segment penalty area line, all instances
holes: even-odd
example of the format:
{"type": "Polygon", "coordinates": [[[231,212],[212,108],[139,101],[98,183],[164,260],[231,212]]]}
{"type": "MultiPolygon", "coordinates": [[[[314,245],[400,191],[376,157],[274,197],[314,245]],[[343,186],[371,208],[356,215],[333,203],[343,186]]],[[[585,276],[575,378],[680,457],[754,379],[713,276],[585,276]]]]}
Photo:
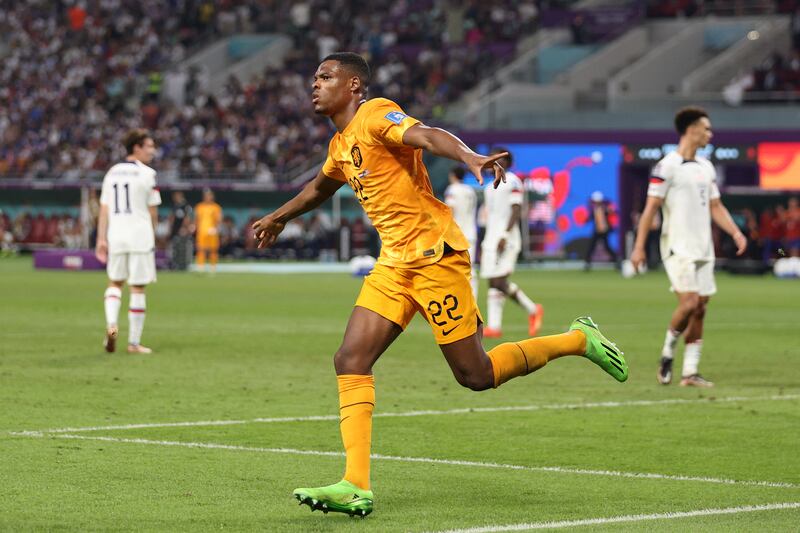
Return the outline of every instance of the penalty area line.
{"type": "MultiPolygon", "coordinates": [[[[401,412],[380,412],[373,414],[373,418],[459,415],[481,413],[510,412],[525,412],[555,410],[573,410],[590,409],[705,404],[768,401],[783,401],[800,399],[800,394],[788,394],[753,397],[745,397],[741,396],[714,398],[645,400],[614,401],[598,402],[486,407],[459,408],[446,410],[420,410],[401,412]]],[[[320,415],[316,416],[278,417],[231,420],[218,420],[128,424],[86,427],[72,427],[38,430],[30,430],[39,433],[69,433],[178,427],[203,427],[241,425],[255,423],[278,423],[340,420],[338,415],[320,415]]]]}
{"type": "Polygon", "coordinates": [[[439,533],[493,533],[513,531],[524,531],[542,529],[556,529],[608,524],[637,522],[723,515],[796,509],[800,508],[800,502],[786,502],[769,504],[738,506],[737,507],[704,509],[689,511],[631,515],[602,518],[604,517],[561,521],[525,523],[503,525],[492,525],[460,529],[452,529],[443,531],[439,533]]]}
{"type": "MultiPolygon", "coordinates": [[[[371,459],[376,460],[482,468],[486,468],[577,475],[670,481],[695,482],[730,485],[798,489],[800,485],[783,482],[752,480],[738,480],[725,478],[617,471],[574,468],[554,466],[531,466],[473,461],[371,454],[371,459]]],[[[51,434],[35,432],[19,432],[12,435],[39,438],[55,438],[161,446],[182,447],[200,449],[209,449],[297,455],[342,457],[346,454],[340,452],[278,448],[256,447],[212,443],[159,440],[69,434],[51,434]]]]}

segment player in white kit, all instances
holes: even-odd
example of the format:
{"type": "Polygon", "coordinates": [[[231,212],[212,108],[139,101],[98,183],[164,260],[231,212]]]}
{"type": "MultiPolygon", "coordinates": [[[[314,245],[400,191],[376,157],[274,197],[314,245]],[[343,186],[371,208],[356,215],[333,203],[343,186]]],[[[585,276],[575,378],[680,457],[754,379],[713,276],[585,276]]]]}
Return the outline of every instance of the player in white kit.
{"type": "Polygon", "coordinates": [[[140,344],[146,311],[145,287],[156,280],[154,227],[157,223],[157,206],[161,204],[161,197],[156,185],[156,171],[148,166],[155,154],[155,142],[146,130],[136,129],[128,132],[122,140],[128,154],[125,159],[111,167],[105,175],[102,186],[97,240],[95,253],[100,261],[106,263],[109,283],[104,295],[106,322],[105,350],[109,352],[115,352],[118,330],[118,317],[121,305],[122,288],[126,280],[130,287],[128,352],[147,354],[153,351],[140,344]]]}
{"type": "Polygon", "coordinates": [[[476,221],[478,198],[474,188],[463,183],[465,172],[464,167],[454,166],[449,172],[449,184],[444,193],[445,202],[451,209],[453,213],[453,218],[469,242],[469,254],[472,265],[472,273],[470,281],[473,294],[477,301],[479,281],[475,269],[475,264],[477,248],[477,230],[476,221]]]}
{"type": "MultiPolygon", "coordinates": [[[[511,153],[506,157],[499,159],[498,163],[506,170],[506,181],[497,187],[486,187],[485,192],[485,204],[487,215],[486,230],[481,249],[481,278],[490,280],[487,299],[487,323],[484,329],[484,337],[497,338],[502,337],[502,319],[505,300],[508,296],[525,309],[528,314],[529,336],[533,337],[538,333],[543,316],[543,306],[535,303],[514,283],[509,281],[509,276],[513,273],[521,247],[520,221],[524,190],[522,182],[518,176],[508,170],[513,162],[511,153]]],[[[507,152],[505,148],[494,148],[492,154],[507,152]]]]}
{"type": "Polygon", "coordinates": [[[701,108],[687,107],[676,113],[675,126],[680,136],[678,150],[667,155],[654,167],[647,194],[647,202],[640,219],[631,261],[638,270],[646,263],[645,244],[652,220],[660,207],[663,213],[661,240],[661,252],[663,264],[678,301],[667,330],[657,376],[659,383],[666,385],[672,381],[672,366],[675,346],[680,336],[684,335],[685,345],[681,386],[713,387],[713,383],[703,378],[698,370],[701,353],[704,317],[709,299],[716,291],[714,272],[715,255],[711,232],[711,220],[732,237],[737,247],[737,256],[745,252],[747,242],[721,201],[714,167],[708,160],[697,155],[697,150],[706,146],[712,138],[711,123],[706,112],[701,108]]]}

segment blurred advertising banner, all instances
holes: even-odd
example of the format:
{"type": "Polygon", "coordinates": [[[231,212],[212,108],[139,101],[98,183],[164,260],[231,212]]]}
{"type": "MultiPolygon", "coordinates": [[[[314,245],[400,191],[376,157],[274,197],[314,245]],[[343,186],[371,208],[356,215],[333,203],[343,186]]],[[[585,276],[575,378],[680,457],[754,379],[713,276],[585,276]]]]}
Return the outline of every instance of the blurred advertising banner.
{"type": "Polygon", "coordinates": [[[767,190],[800,190],[800,143],[759,143],[758,148],[758,162],[760,174],[760,188],[767,190]]]}
{"type": "MultiPolygon", "coordinates": [[[[529,250],[533,254],[545,256],[558,256],[576,259],[582,257],[593,231],[593,224],[590,214],[590,198],[600,195],[612,213],[610,222],[615,229],[619,221],[619,175],[622,158],[622,150],[620,144],[557,144],[509,143],[503,145],[513,155],[512,171],[523,180],[527,193],[527,219],[530,239],[529,250]]],[[[613,231],[609,239],[612,247],[618,250],[619,236],[617,231],[613,231]]],[[[492,146],[484,144],[476,146],[479,153],[488,153],[492,146]]],[[[471,176],[464,182],[477,187],[477,181],[471,176]]]]}

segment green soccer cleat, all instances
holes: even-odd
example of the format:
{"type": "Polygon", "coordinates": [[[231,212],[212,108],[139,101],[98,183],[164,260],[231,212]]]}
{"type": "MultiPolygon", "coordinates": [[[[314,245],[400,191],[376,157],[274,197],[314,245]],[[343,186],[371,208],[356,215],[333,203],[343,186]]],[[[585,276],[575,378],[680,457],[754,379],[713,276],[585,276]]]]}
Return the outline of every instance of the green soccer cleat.
{"type": "Polygon", "coordinates": [[[345,480],[338,483],[324,487],[312,488],[298,488],[293,491],[294,497],[299,501],[300,505],[307,504],[312,511],[320,509],[323,513],[334,512],[344,513],[352,516],[359,516],[363,518],[373,511],[373,492],[369,490],[364,490],[345,480]]]}
{"type": "Polygon", "coordinates": [[[606,372],[620,382],[626,381],[628,377],[628,366],[623,356],[623,352],[612,342],[607,339],[600,331],[596,323],[589,317],[579,317],[573,321],[570,327],[570,331],[574,330],[578,330],[584,333],[586,337],[586,351],[585,356],[600,367],[606,372]]]}

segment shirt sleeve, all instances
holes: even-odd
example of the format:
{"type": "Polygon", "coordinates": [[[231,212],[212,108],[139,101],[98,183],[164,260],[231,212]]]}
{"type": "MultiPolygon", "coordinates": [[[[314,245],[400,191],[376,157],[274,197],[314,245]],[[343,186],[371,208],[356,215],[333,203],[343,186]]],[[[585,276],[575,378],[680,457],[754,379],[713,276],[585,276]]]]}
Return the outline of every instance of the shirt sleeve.
{"type": "Polygon", "coordinates": [[[322,168],[322,171],[325,176],[339,181],[345,182],[346,178],[342,170],[335,164],[334,160],[330,156],[330,152],[327,156],[322,168]]]}
{"type": "Polygon", "coordinates": [[[398,146],[403,145],[403,136],[406,131],[413,126],[421,123],[420,121],[405,114],[397,104],[388,100],[386,100],[375,105],[365,122],[364,126],[366,137],[371,144],[381,144],[393,146],[398,146]]]}
{"type": "Polygon", "coordinates": [[[711,200],[718,199],[722,196],[721,195],[715,179],[711,184],[710,191],[710,198],[711,200]]]}
{"type": "Polygon", "coordinates": [[[521,205],[523,201],[523,189],[521,181],[519,179],[515,179],[510,183],[511,189],[509,193],[509,201],[511,205],[521,205]]]}
{"type": "Polygon", "coordinates": [[[151,207],[161,205],[162,201],[160,193],[156,183],[155,173],[153,173],[151,179],[151,189],[149,194],[148,201],[147,205],[151,207]]]}
{"type": "Polygon", "coordinates": [[[660,198],[665,198],[672,181],[674,173],[674,167],[662,159],[652,170],[647,193],[648,196],[652,196],[660,198]]]}
{"type": "Polygon", "coordinates": [[[108,179],[104,179],[102,185],[101,190],[100,201],[99,199],[101,205],[106,205],[106,206],[110,205],[111,200],[110,195],[110,188],[108,179]]]}
{"type": "Polygon", "coordinates": [[[709,196],[711,200],[718,199],[722,196],[721,195],[717,184],[716,175],[716,171],[713,165],[709,161],[708,166],[709,166],[712,178],[710,190],[710,196],[709,196]]]}

